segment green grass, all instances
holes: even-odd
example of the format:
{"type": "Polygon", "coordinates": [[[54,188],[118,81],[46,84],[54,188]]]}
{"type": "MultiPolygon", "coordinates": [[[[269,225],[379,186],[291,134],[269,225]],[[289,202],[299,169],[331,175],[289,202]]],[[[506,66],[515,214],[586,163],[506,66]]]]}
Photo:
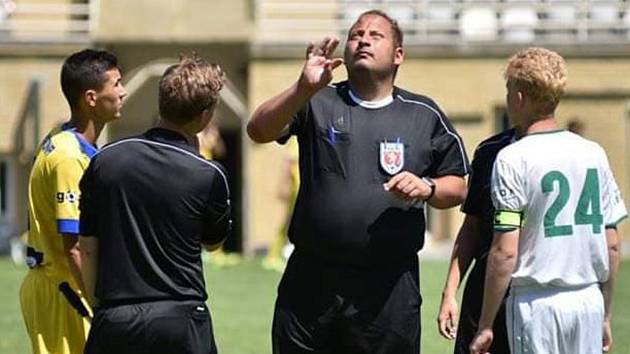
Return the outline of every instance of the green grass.
{"type": "MultiPolygon", "coordinates": [[[[224,354],[270,354],[270,329],[276,288],[280,275],[276,273],[263,270],[258,260],[248,260],[235,267],[225,268],[206,267],[206,271],[214,329],[220,352],[224,354]]],[[[4,290],[0,292],[0,334],[0,354],[17,354],[30,352],[29,345],[22,320],[19,306],[18,295],[19,287],[25,270],[15,266],[5,259],[0,259],[0,282],[4,290]]],[[[438,335],[435,323],[439,302],[439,298],[446,271],[446,261],[427,261],[422,263],[421,285],[424,300],[422,312],[422,352],[426,354],[451,354],[453,345],[438,335]]],[[[630,354],[630,274],[630,261],[625,261],[621,266],[615,300],[615,314],[613,326],[615,338],[615,347],[612,354],[630,354]]]]}

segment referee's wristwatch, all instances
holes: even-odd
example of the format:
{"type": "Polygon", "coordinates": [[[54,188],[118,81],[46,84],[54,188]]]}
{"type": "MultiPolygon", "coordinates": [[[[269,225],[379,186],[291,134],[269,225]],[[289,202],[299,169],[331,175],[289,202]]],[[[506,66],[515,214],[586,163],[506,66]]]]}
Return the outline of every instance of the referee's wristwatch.
{"type": "Polygon", "coordinates": [[[423,200],[427,201],[430,199],[431,199],[435,192],[436,188],[436,184],[434,180],[429,177],[421,177],[422,181],[428,185],[431,189],[430,194],[423,200]]]}

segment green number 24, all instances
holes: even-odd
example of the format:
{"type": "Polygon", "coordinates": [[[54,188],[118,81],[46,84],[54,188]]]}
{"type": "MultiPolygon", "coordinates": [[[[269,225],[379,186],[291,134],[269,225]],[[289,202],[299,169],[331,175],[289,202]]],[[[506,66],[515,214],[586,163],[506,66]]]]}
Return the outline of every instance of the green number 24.
{"type": "MultiPolygon", "coordinates": [[[[545,237],[568,236],[573,234],[573,225],[556,225],[556,219],[558,215],[568,202],[570,194],[570,190],[569,181],[565,175],[558,171],[552,171],[544,175],[541,184],[543,193],[547,194],[553,191],[557,181],[559,192],[557,197],[545,213],[544,218],[544,227],[545,237]]],[[[599,183],[597,169],[593,168],[588,168],[584,184],[574,215],[574,221],[575,225],[592,225],[592,230],[595,235],[601,233],[603,222],[603,217],[600,206],[600,198],[599,183]]]]}

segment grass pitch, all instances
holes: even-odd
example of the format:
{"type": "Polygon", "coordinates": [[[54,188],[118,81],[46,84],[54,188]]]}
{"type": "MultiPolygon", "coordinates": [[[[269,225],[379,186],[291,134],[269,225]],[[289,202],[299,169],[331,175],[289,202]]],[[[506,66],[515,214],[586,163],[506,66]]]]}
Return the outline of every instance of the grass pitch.
{"type": "MultiPolygon", "coordinates": [[[[244,261],[235,267],[217,268],[206,264],[206,279],[210,297],[209,303],[212,312],[214,329],[220,354],[267,354],[271,352],[270,331],[276,287],[281,275],[274,272],[263,270],[258,259],[244,261]]],[[[0,354],[11,354],[30,353],[30,347],[21,316],[18,297],[19,287],[26,269],[14,265],[3,257],[0,261],[0,283],[4,289],[0,294],[0,354]]],[[[447,266],[446,261],[424,261],[421,267],[421,282],[423,298],[422,317],[422,354],[452,354],[452,343],[441,338],[437,332],[436,317],[447,266]]],[[[630,260],[621,264],[615,297],[615,311],[613,326],[615,344],[613,354],[630,354],[630,279],[630,260]]]]}

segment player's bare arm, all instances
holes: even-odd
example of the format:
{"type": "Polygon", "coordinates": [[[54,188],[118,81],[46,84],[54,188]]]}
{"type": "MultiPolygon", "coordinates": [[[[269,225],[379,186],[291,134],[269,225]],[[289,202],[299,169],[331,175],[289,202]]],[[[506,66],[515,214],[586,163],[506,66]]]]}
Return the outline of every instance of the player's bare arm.
{"type": "Polygon", "coordinates": [[[433,179],[432,180],[435,186],[431,187],[430,182],[424,180],[418,176],[408,171],[404,171],[391,178],[388,182],[383,185],[385,189],[393,193],[399,198],[406,201],[412,201],[418,199],[425,200],[432,206],[439,209],[446,209],[461,204],[465,198],[466,194],[466,186],[464,178],[460,176],[449,175],[433,179]]]}
{"type": "Polygon", "coordinates": [[[78,236],[73,234],[62,234],[64,247],[64,252],[68,262],[71,272],[77,283],[82,291],[85,291],[85,286],[84,286],[81,274],[82,265],[81,258],[80,249],[78,240],[78,236]]]}
{"type": "Polygon", "coordinates": [[[455,242],[452,253],[446,281],[442,294],[442,298],[437,319],[439,333],[445,338],[451,340],[455,340],[459,314],[458,313],[458,305],[456,299],[457,292],[461,283],[461,275],[466,273],[472,262],[473,256],[478,244],[479,238],[479,226],[480,222],[479,218],[473,215],[466,215],[455,242]]]}
{"type": "Polygon", "coordinates": [[[95,288],[97,277],[98,255],[98,238],[89,236],[81,236],[79,239],[80,248],[82,263],[81,276],[82,274],[82,280],[86,294],[88,300],[92,306],[96,306],[98,302],[95,296],[95,288]]]}
{"type": "Polygon", "coordinates": [[[252,116],[247,127],[248,134],[252,140],[258,143],[265,143],[273,141],[280,137],[286,130],[291,119],[309,100],[316,92],[330,83],[333,77],[332,72],[343,63],[343,59],[331,57],[339,43],[339,39],[332,37],[326,37],[318,44],[310,43],[306,51],[306,60],[298,81],[281,93],[265,102],[258,107],[252,116]]]}
{"type": "Polygon", "coordinates": [[[516,263],[518,252],[518,242],[520,229],[506,232],[495,232],[488,259],[485,282],[484,296],[482,310],[479,323],[479,329],[477,334],[470,345],[470,350],[471,354],[486,354],[493,340],[493,323],[502,301],[510,283],[512,273],[516,263]]]}
{"type": "Polygon", "coordinates": [[[620,246],[617,229],[613,228],[606,228],[606,236],[609,258],[609,276],[607,281],[601,284],[601,289],[603,294],[605,309],[603,341],[603,351],[608,352],[612,348],[613,340],[611,325],[612,315],[613,291],[619,264],[620,250],[620,246]]]}

